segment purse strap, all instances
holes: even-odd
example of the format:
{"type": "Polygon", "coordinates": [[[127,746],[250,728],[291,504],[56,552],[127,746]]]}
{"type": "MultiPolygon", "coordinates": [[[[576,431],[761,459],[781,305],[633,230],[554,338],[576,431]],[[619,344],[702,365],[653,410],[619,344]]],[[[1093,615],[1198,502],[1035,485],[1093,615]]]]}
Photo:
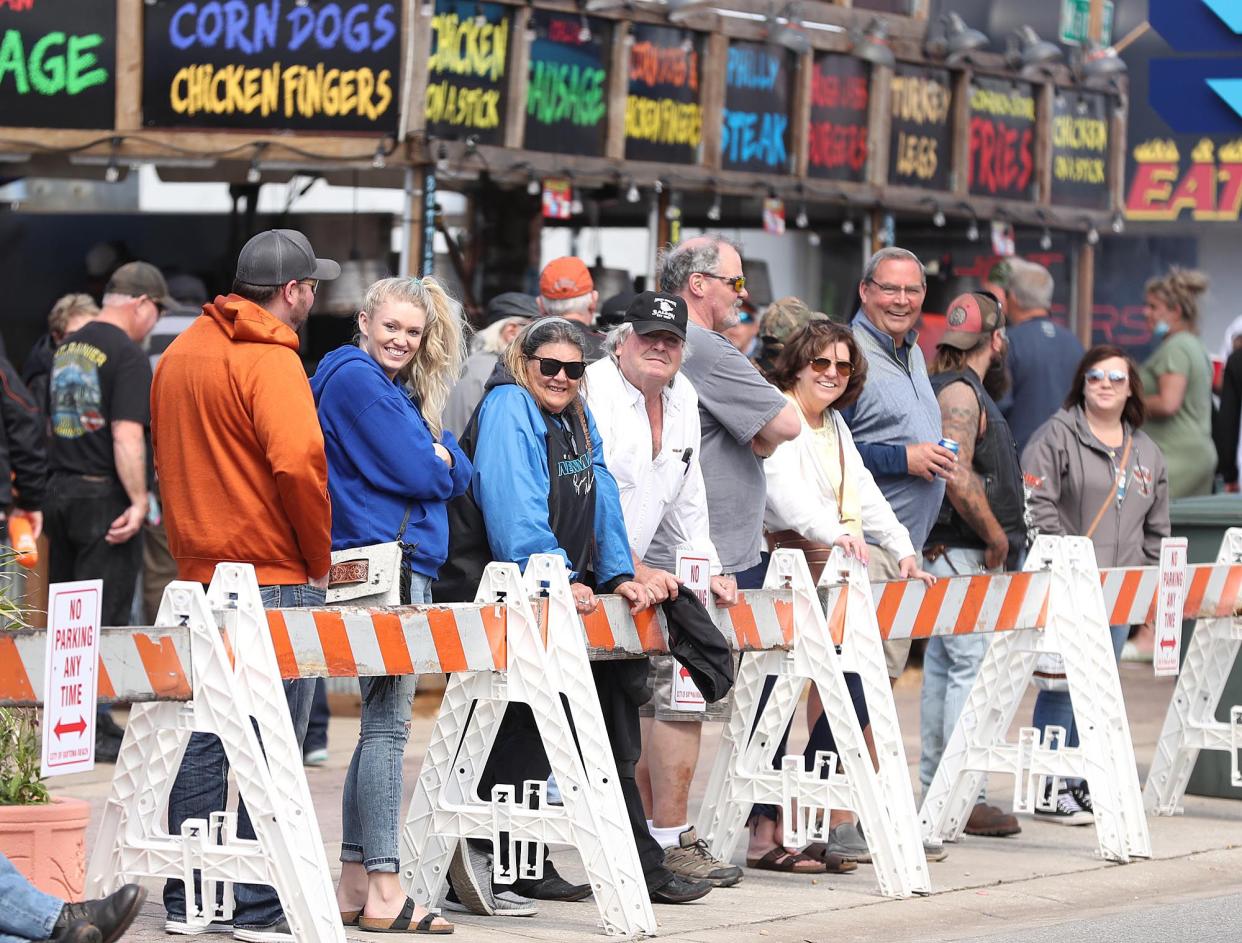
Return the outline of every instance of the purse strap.
{"type": "Polygon", "coordinates": [[[1118,475],[1125,473],[1133,442],[1133,435],[1130,435],[1127,439],[1119,467],[1120,471],[1113,475],[1111,488],[1084,536],[1091,539],[1118,490],[1118,475]]]}

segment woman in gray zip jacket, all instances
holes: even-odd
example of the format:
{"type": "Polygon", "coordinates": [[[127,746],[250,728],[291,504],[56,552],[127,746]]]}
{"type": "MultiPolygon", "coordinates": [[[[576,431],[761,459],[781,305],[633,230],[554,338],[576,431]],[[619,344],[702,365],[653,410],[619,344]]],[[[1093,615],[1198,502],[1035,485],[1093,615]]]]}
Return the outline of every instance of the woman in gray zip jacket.
{"type": "MultiPolygon", "coordinates": [[[[1140,429],[1145,417],[1142,383],[1135,363],[1115,346],[1097,346],[1088,351],[1079,364],[1063,408],[1038,429],[1022,453],[1022,463],[1028,494],[1028,512],[1033,533],[1088,536],[1093,542],[1099,568],[1159,564],[1160,540],[1170,534],[1166,461],[1156,443],[1140,429]]],[[[1068,690],[1039,690],[1032,723],[1038,730],[1057,725],[1066,731],[1065,745],[1075,748],[1079,741],[1068,690]]],[[[1090,824],[1092,807],[1086,782],[1063,784],[1051,811],[1037,814],[1064,825],[1090,824]]],[[[1119,657],[1129,626],[1112,626],[1113,653],[1119,657]]]]}

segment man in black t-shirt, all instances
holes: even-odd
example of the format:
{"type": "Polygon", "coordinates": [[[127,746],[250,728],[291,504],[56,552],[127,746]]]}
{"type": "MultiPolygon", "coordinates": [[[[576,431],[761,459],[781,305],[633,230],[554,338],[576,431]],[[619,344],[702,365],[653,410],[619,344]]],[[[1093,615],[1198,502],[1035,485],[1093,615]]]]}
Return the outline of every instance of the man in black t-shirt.
{"type": "Polygon", "coordinates": [[[141,559],[141,541],[137,537],[148,511],[148,469],[146,441],[150,419],[151,367],[139,344],[150,332],[170,299],[165,281],[158,269],[146,262],[131,262],[118,269],[107,283],[99,316],[79,330],[55,351],[49,389],[52,434],[49,456],[50,483],[45,508],[45,528],[50,544],[49,582],[103,578],[102,624],[127,625],[141,559]]]}

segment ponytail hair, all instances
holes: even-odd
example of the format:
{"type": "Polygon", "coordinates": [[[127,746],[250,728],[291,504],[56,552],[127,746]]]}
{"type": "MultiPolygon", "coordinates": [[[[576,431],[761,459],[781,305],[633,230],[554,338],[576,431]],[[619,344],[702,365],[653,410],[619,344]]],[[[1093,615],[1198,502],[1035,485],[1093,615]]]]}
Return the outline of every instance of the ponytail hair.
{"type": "Polygon", "coordinates": [[[1149,279],[1145,286],[1145,294],[1154,296],[1171,309],[1179,310],[1182,316],[1192,328],[1197,326],[1199,310],[1199,298],[1208,288],[1209,278],[1201,271],[1174,266],[1165,276],[1149,279]]]}
{"type": "Polygon", "coordinates": [[[463,309],[460,303],[449,295],[444,286],[437,278],[430,276],[421,277],[392,277],[379,280],[368,288],[362,304],[362,311],[372,319],[380,307],[387,302],[410,303],[425,311],[426,321],[421,344],[411,361],[398,374],[398,378],[413,392],[422,415],[436,440],[440,439],[443,431],[442,418],[452,387],[459,378],[466,356],[466,347],[463,309]]]}

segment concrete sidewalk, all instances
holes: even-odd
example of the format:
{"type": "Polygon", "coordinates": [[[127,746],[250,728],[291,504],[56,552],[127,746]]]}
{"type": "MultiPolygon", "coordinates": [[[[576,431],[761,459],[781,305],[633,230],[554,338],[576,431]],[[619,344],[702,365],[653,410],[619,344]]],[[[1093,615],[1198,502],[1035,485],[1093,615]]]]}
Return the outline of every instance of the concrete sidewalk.
{"type": "MultiPolygon", "coordinates": [[[[1023,834],[1009,839],[967,838],[952,846],[947,860],[931,864],[932,896],[893,901],[879,896],[869,865],[862,865],[852,875],[809,877],[748,870],[740,886],[716,891],[696,904],[655,908],[662,939],[717,943],[721,940],[807,941],[860,938],[864,933],[890,943],[963,939],[1180,900],[1236,892],[1242,859],[1242,802],[1187,796],[1184,816],[1149,819],[1154,859],[1121,866],[1098,860],[1093,827],[1070,828],[1022,816],[1023,834]]],[[[488,943],[515,936],[535,940],[587,940],[603,936],[595,907],[590,901],[577,904],[543,903],[537,917],[500,920],[453,914],[458,939],[488,943]]],[[[335,874],[340,835],[340,788],[357,736],[356,718],[334,718],[330,731],[330,758],[326,766],[306,771],[335,874]]],[[[1173,687],[1172,679],[1153,679],[1150,665],[1123,664],[1121,671],[1140,774],[1144,777],[1173,687]]],[[[917,787],[919,675],[909,671],[896,690],[910,770],[917,787]]],[[[438,695],[418,699],[406,762],[406,804],[438,706],[438,695]]],[[[96,818],[107,794],[112,767],[106,765],[89,774],[52,781],[55,793],[90,799],[96,818]]],[[[126,940],[164,940],[158,882],[150,882],[151,898],[126,940]]],[[[721,728],[708,726],[691,808],[700,802],[721,728]]],[[[991,801],[1009,808],[1013,780],[995,775],[989,784],[991,801]]],[[[583,873],[574,851],[557,852],[557,864],[568,878],[583,873]]],[[[1020,724],[1029,724],[1034,689],[1017,715],[1020,724]]],[[[805,727],[799,718],[791,746],[800,749],[805,727]]],[[[350,940],[374,940],[373,934],[349,931],[350,940]]]]}

